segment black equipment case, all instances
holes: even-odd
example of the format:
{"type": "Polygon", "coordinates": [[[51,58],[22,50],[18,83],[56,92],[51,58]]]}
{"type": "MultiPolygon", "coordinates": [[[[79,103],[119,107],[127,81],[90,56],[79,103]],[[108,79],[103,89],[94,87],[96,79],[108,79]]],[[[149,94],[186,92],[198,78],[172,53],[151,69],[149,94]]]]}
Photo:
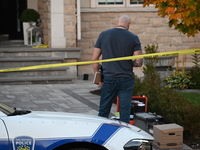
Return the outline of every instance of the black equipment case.
{"type": "Polygon", "coordinates": [[[134,116],[134,125],[151,134],[153,134],[153,125],[164,124],[164,118],[162,116],[158,115],[154,114],[156,113],[146,112],[137,112],[139,113],[135,113],[134,116]]]}

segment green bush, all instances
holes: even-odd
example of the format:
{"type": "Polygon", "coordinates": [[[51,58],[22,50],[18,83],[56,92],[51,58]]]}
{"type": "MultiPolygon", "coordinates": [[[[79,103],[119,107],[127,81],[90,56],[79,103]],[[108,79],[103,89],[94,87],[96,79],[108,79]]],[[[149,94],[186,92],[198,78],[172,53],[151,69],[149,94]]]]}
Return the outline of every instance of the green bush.
{"type": "Polygon", "coordinates": [[[166,85],[167,88],[176,89],[187,89],[191,87],[191,86],[195,84],[195,82],[194,84],[191,80],[192,76],[186,74],[182,72],[175,71],[172,75],[165,79],[166,85]]]}
{"type": "Polygon", "coordinates": [[[191,82],[196,83],[192,85],[191,88],[196,89],[200,89],[200,63],[199,65],[200,61],[200,54],[195,54],[191,55],[193,56],[193,62],[194,66],[188,71],[188,75],[191,76],[191,82]]]}
{"type": "MultiPolygon", "coordinates": [[[[159,94],[157,91],[157,103],[154,99],[153,101],[155,104],[150,104],[150,106],[149,106],[152,111],[154,111],[155,110],[157,114],[164,116],[165,120],[165,123],[176,123],[184,127],[184,141],[188,143],[194,142],[196,140],[200,139],[200,107],[195,105],[188,101],[181,95],[176,92],[176,91],[169,89],[163,89],[159,90],[159,94]]],[[[149,100],[150,103],[151,103],[153,98],[152,96],[149,100]]]]}
{"type": "Polygon", "coordinates": [[[153,44],[155,43],[151,44],[152,45],[149,44],[144,47],[146,54],[150,54],[159,52],[158,49],[158,47],[159,49],[158,44],[153,44]]]}
{"type": "Polygon", "coordinates": [[[193,68],[189,70],[188,75],[191,76],[191,82],[195,84],[193,84],[191,85],[190,88],[195,89],[200,89],[200,67],[196,68],[193,67],[193,68]]]}
{"type": "Polygon", "coordinates": [[[37,22],[38,18],[39,20],[39,15],[37,11],[33,9],[25,9],[22,13],[20,18],[22,22],[37,22]]]}
{"type": "MultiPolygon", "coordinates": [[[[193,59],[194,66],[186,73],[185,74],[184,67],[181,72],[178,67],[177,67],[175,72],[170,76],[165,79],[166,87],[173,89],[200,89],[200,64],[199,66],[200,58],[200,54],[194,54],[192,59],[193,59]]],[[[183,63],[185,63],[184,61],[183,63]]]]}
{"type": "MultiPolygon", "coordinates": [[[[159,52],[158,49],[158,44],[156,44],[152,43],[154,44],[149,44],[144,47],[146,55],[147,54],[158,53],[159,52]]],[[[147,64],[152,65],[155,67],[157,62],[158,62],[159,58],[158,57],[155,57],[151,58],[147,58],[143,59],[146,60],[143,62],[147,63],[145,65],[147,64]]]]}

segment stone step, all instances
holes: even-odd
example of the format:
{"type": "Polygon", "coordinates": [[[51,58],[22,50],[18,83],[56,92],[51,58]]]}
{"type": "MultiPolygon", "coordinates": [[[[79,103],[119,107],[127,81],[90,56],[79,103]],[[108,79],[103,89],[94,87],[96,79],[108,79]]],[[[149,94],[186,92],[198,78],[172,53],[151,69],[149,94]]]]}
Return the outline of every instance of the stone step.
{"type": "MultiPolygon", "coordinates": [[[[8,40],[5,38],[6,39],[2,39],[0,41],[0,48],[3,47],[1,48],[9,47],[7,48],[14,47],[25,47],[24,42],[23,40],[8,40]]],[[[0,36],[0,38],[2,38],[2,36],[0,36]]]]}
{"type": "Polygon", "coordinates": [[[20,77],[27,77],[44,76],[66,76],[71,75],[72,77],[72,73],[70,73],[69,68],[68,66],[64,67],[50,68],[41,69],[27,70],[21,71],[5,72],[1,72],[0,74],[0,78],[8,78],[8,77],[12,78],[15,77],[13,78],[20,77]]]}
{"type": "Polygon", "coordinates": [[[3,69],[14,68],[21,67],[34,66],[38,65],[53,64],[62,63],[64,62],[64,58],[52,57],[11,57],[7,58],[9,57],[4,58],[0,57],[0,68],[3,69]]]}
{"type": "Polygon", "coordinates": [[[80,53],[82,49],[83,48],[78,47],[60,48],[40,48],[22,47],[13,47],[9,48],[0,48],[0,57],[4,58],[9,57],[26,57],[55,57],[72,58],[80,58],[80,53]]]}
{"type": "Polygon", "coordinates": [[[33,84],[62,84],[71,83],[74,78],[73,76],[59,76],[43,77],[37,76],[35,77],[25,77],[21,78],[23,77],[7,78],[0,78],[0,85],[12,85],[33,84]]]}
{"type": "MultiPolygon", "coordinates": [[[[56,64],[68,62],[76,62],[79,57],[80,59],[80,55],[82,48],[73,47],[67,48],[33,48],[26,46],[21,47],[17,45],[18,46],[14,46],[17,42],[16,43],[9,47],[0,46],[0,70],[5,69],[7,69],[25,67],[41,65],[52,64],[56,64]]],[[[42,69],[26,70],[22,71],[4,72],[0,72],[0,85],[13,84],[30,84],[63,83],[68,83],[74,79],[77,79],[77,67],[75,66],[66,66],[62,67],[48,68],[42,69]]],[[[6,45],[5,41],[3,45],[6,45]]],[[[0,45],[2,44],[0,41],[0,45]]]]}

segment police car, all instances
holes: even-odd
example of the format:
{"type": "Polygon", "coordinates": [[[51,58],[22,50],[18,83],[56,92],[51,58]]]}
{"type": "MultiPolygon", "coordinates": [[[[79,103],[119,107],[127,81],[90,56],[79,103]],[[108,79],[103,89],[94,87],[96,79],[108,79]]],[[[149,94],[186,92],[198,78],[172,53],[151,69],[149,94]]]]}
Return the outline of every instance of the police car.
{"type": "Polygon", "coordinates": [[[6,105],[0,103],[0,150],[137,150],[141,149],[142,150],[151,149],[152,145],[153,137],[144,131],[132,125],[115,120],[108,119],[100,117],[72,113],[60,112],[34,111],[18,110],[11,108],[6,105]]]}

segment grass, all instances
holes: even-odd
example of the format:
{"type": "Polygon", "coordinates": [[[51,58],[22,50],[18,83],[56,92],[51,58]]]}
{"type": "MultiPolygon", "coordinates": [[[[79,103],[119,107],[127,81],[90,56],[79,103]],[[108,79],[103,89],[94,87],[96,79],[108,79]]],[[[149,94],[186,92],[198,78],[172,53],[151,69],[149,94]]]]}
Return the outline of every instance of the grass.
{"type": "Polygon", "coordinates": [[[188,100],[197,105],[200,105],[200,93],[185,93],[187,92],[184,93],[180,92],[181,96],[182,95],[188,100]]]}

